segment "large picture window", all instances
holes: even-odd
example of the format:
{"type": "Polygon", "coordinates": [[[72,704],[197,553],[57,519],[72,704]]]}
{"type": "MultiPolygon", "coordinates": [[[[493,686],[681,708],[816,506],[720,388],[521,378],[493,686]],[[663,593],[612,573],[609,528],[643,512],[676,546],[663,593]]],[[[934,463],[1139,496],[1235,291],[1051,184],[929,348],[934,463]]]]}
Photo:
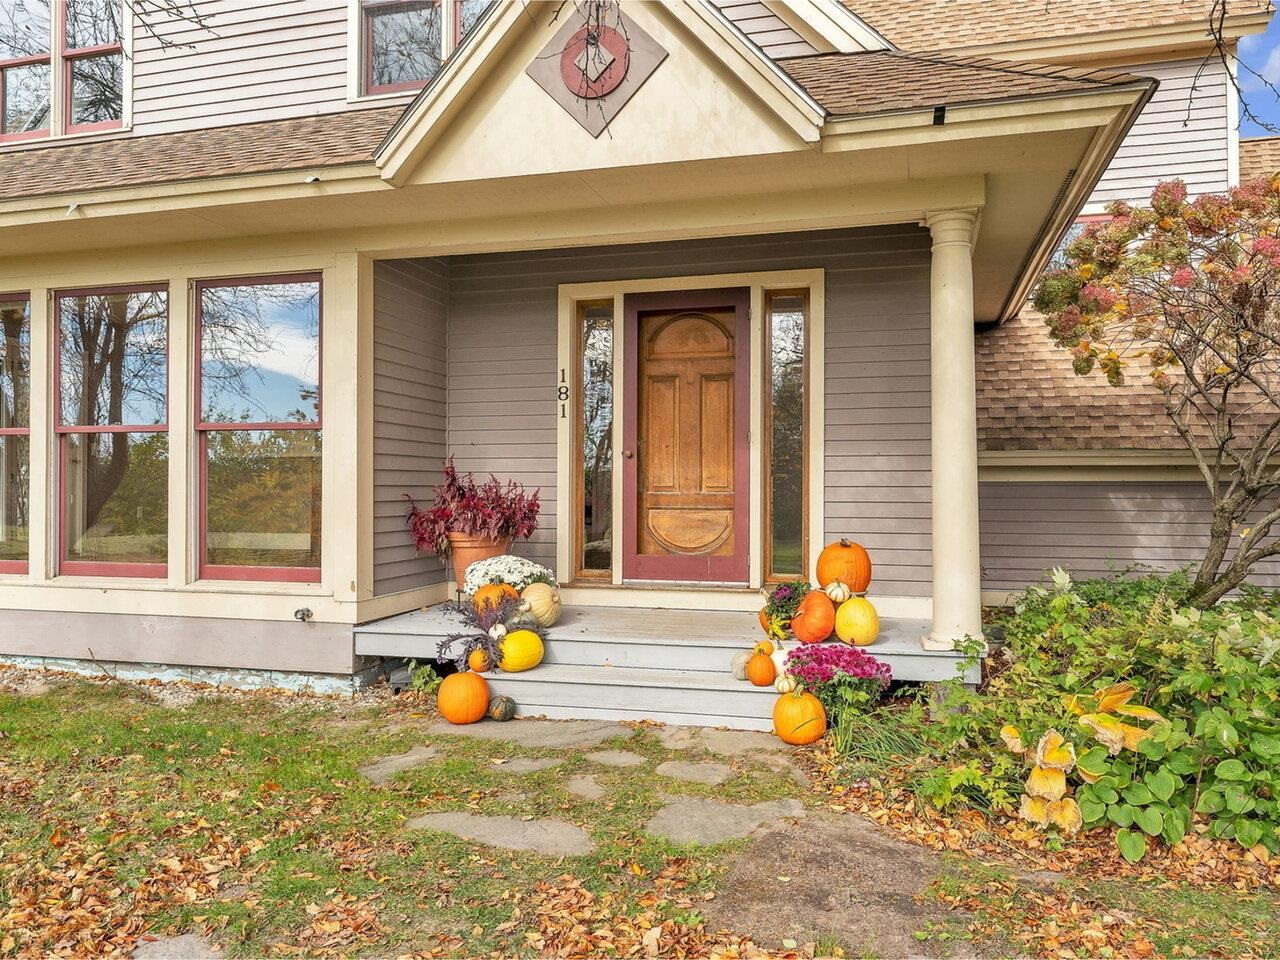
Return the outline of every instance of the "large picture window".
{"type": "Polygon", "coordinates": [[[55,405],[59,452],[61,573],[98,576],[164,577],[166,570],[168,537],[167,298],[166,288],[146,286],[58,292],[55,297],[57,370],[55,405]]]}
{"type": "Polygon", "coordinates": [[[200,571],[201,578],[301,582],[320,580],[321,516],[321,284],[319,274],[199,282],[196,286],[197,330],[199,349],[197,402],[201,482],[200,571]]]}
{"type": "Polygon", "coordinates": [[[26,295],[0,295],[0,573],[24,573],[28,570],[30,518],[30,420],[30,304],[26,295]]]}
{"type": "Polygon", "coordinates": [[[766,358],[768,365],[764,416],[766,461],[765,510],[765,575],[768,580],[793,579],[807,575],[807,455],[806,436],[808,427],[807,398],[807,336],[808,292],[803,291],[766,291],[766,358]]]}

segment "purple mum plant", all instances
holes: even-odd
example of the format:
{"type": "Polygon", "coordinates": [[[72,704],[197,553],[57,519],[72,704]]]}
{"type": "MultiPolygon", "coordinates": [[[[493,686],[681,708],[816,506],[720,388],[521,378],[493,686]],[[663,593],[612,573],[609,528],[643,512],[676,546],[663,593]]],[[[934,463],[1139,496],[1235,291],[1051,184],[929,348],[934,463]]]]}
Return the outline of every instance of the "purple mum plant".
{"type": "Polygon", "coordinates": [[[840,716],[845,711],[863,709],[873,703],[881,696],[893,678],[890,666],[856,647],[840,643],[820,643],[800,646],[788,652],[786,671],[822,702],[833,725],[839,722],[840,716]]]}

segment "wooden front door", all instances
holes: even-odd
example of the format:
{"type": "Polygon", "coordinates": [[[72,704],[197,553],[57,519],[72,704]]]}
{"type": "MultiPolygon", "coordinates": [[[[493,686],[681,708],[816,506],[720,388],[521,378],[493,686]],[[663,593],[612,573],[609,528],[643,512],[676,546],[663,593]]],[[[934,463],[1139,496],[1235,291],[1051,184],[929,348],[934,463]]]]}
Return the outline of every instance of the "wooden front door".
{"type": "Polygon", "coordinates": [[[624,491],[623,574],[627,580],[688,581],[743,583],[748,581],[748,563],[749,293],[747,289],[630,295],[625,302],[626,350],[623,470],[624,491]]]}

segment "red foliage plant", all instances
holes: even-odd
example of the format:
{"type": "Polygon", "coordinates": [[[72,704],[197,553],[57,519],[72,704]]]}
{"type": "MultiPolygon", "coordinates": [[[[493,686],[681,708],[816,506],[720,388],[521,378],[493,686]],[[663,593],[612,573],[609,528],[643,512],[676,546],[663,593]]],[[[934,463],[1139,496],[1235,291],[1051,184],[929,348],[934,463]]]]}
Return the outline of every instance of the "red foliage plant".
{"type": "Polygon", "coordinates": [[[537,530],[540,509],[539,492],[527,493],[523,485],[513,480],[501,481],[492,474],[483,483],[477,484],[472,473],[459,475],[451,455],[445,462],[441,482],[433,488],[433,501],[430,507],[423,509],[407,494],[408,507],[406,521],[416,547],[421,551],[442,557],[448,548],[447,533],[458,533],[495,539],[526,540],[537,530]]]}

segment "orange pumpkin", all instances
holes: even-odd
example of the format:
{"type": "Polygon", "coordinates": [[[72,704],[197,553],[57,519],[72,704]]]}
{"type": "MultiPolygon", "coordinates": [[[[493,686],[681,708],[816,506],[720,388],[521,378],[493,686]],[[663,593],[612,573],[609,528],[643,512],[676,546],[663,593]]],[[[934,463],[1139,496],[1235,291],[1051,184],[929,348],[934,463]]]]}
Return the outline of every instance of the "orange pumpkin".
{"type": "Polygon", "coordinates": [[[519,599],[519,594],[512,585],[504,583],[488,584],[477,589],[473,597],[473,604],[478,611],[490,606],[495,607],[506,599],[519,599]]]}
{"type": "Polygon", "coordinates": [[[755,686],[763,687],[773,684],[776,678],[776,668],[770,656],[760,653],[756,653],[747,661],[746,672],[747,679],[755,686]]]}
{"type": "Polygon", "coordinates": [[[835,606],[828,596],[819,589],[809,592],[801,602],[791,622],[791,630],[798,641],[808,644],[822,642],[831,636],[835,623],[835,606]]]}
{"type": "Polygon", "coordinates": [[[459,672],[446,677],[438,689],[437,704],[441,715],[450,723],[459,725],[474,723],[485,717],[489,703],[489,688],[483,677],[474,672],[459,672]]]}
{"type": "Polygon", "coordinates": [[[820,586],[825,588],[834,582],[843,582],[855,594],[865,592],[870,584],[872,571],[870,558],[866,550],[860,545],[847,539],[843,539],[827,546],[821,551],[817,563],[817,575],[820,586]]]}
{"type": "Polygon", "coordinates": [[[758,617],[761,627],[767,635],[770,634],[770,622],[765,609],[763,607],[759,612],[758,617]]]}
{"type": "Polygon", "coordinates": [[[822,737],[827,728],[827,718],[822,704],[814,695],[800,689],[781,695],[775,704],[773,715],[775,734],[786,743],[794,745],[812,744],[822,737]]]}
{"type": "Polygon", "coordinates": [[[478,672],[485,672],[491,670],[493,665],[491,659],[485,650],[478,648],[471,651],[467,660],[469,668],[473,671],[478,672]]]}

